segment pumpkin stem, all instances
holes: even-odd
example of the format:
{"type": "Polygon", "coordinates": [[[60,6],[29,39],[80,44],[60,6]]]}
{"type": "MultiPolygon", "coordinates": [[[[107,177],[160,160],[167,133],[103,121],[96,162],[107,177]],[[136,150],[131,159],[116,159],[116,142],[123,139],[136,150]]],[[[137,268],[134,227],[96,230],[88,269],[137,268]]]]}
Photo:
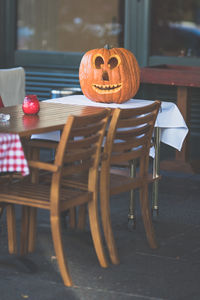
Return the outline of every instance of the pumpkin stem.
{"type": "Polygon", "coordinates": [[[104,47],[104,48],[109,50],[109,49],[113,48],[108,44],[107,43],[104,47]]]}

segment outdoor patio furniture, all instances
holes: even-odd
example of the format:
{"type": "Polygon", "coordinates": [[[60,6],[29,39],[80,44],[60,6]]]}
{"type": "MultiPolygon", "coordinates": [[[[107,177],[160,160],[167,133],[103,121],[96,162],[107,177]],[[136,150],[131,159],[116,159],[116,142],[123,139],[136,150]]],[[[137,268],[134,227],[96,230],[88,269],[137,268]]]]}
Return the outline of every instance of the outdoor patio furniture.
{"type": "Polygon", "coordinates": [[[146,233],[147,239],[151,248],[156,248],[157,246],[153,226],[150,206],[148,194],[148,184],[154,180],[152,173],[149,174],[149,154],[154,126],[160,106],[160,102],[156,100],[153,104],[143,107],[133,109],[115,110],[107,135],[104,147],[104,158],[101,165],[100,186],[100,194],[101,214],[104,233],[107,245],[112,263],[117,264],[119,263],[119,258],[111,223],[110,202],[110,196],[136,189],[139,189],[140,195],[140,202],[143,220],[146,233]],[[112,173],[111,170],[112,165],[133,161],[137,162],[136,174],[133,178],[127,174],[112,173]]]}
{"type": "Polygon", "coordinates": [[[23,102],[25,95],[25,71],[23,67],[15,67],[17,68],[0,69],[0,93],[4,106],[10,106],[20,104],[23,102]]]}
{"type": "Polygon", "coordinates": [[[52,173],[51,185],[36,181],[36,177],[29,176],[27,179],[10,184],[2,184],[0,191],[0,202],[11,204],[6,207],[7,213],[7,220],[9,229],[8,234],[8,240],[10,253],[16,253],[15,213],[12,204],[16,204],[22,205],[23,209],[22,219],[21,246],[22,254],[25,254],[33,250],[35,232],[35,214],[36,208],[44,209],[50,211],[50,218],[53,242],[58,264],[63,281],[66,286],[70,286],[73,284],[68,268],[62,240],[60,218],[62,211],[87,203],[88,207],[91,233],[94,245],[99,262],[102,267],[107,267],[108,265],[104,251],[98,218],[97,197],[97,191],[98,169],[102,142],[110,113],[107,108],[93,114],[82,116],[69,116],[62,132],[62,135],[57,150],[54,162],[50,163],[33,160],[27,161],[34,175],[34,170],[40,169],[52,173]],[[87,190],[83,191],[75,187],[73,189],[61,187],[61,180],[62,176],[76,174],[88,170],[88,185],[87,190]]]}
{"type": "MultiPolygon", "coordinates": [[[[103,149],[100,173],[100,186],[99,188],[100,194],[101,216],[107,245],[112,263],[119,264],[119,259],[111,224],[110,213],[110,196],[127,191],[132,191],[136,189],[140,189],[140,200],[143,220],[148,241],[151,248],[156,248],[157,246],[152,223],[150,206],[148,194],[148,185],[154,181],[159,180],[159,176],[154,178],[152,173],[149,172],[149,153],[151,145],[152,134],[160,105],[160,101],[155,101],[154,103],[143,107],[128,109],[117,109],[113,110],[112,117],[106,136],[106,140],[103,149]],[[133,178],[126,173],[122,175],[118,172],[114,173],[110,172],[112,165],[114,166],[128,162],[129,164],[133,162],[137,164],[136,173],[133,178]]],[[[62,185],[73,187],[79,186],[80,189],[85,190],[87,187],[87,171],[76,176],[67,176],[62,179],[62,185]]],[[[79,209],[78,221],[77,228],[84,229],[86,221],[86,209],[85,205],[81,205],[79,209]]],[[[43,141],[32,141],[31,145],[37,148],[39,143],[46,147],[55,148],[52,142],[41,140],[43,141]]],[[[70,224],[76,227],[75,218],[75,213],[73,209],[70,213],[70,224]]]]}

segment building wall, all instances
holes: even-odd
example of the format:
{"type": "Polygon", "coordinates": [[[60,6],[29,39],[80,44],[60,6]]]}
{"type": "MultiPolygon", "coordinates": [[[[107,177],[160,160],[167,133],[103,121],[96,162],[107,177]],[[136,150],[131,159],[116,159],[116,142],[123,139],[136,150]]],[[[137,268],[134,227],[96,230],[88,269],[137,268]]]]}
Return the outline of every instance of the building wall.
{"type": "MultiPolygon", "coordinates": [[[[16,8],[17,0],[0,0],[0,66],[4,68],[21,65],[25,68],[26,76],[26,92],[37,94],[40,100],[48,99],[51,95],[52,89],[60,89],[68,87],[80,87],[78,76],[78,68],[82,53],[64,53],[60,54],[51,52],[39,51],[16,51],[16,14],[17,10],[16,8]]],[[[136,56],[141,66],[156,64],[167,63],[174,64],[200,66],[200,60],[195,60],[190,57],[185,58],[179,57],[149,57],[149,44],[151,43],[149,31],[151,2],[150,0],[138,1],[128,0],[124,0],[120,3],[125,3],[124,42],[124,47],[131,50],[136,56]]],[[[149,99],[160,99],[164,101],[176,101],[176,89],[173,87],[142,85],[137,96],[135,97],[149,99]]],[[[193,149],[197,152],[199,148],[194,145],[200,141],[200,89],[192,89],[191,122],[191,132],[193,149]]],[[[71,1],[71,9],[76,11],[75,2],[71,1]]],[[[25,15],[29,18],[35,15],[30,11],[25,15]]],[[[65,35],[61,35],[61,41],[71,42],[65,39],[65,35]]],[[[51,26],[53,26],[54,18],[59,16],[52,15],[51,26]]],[[[84,4],[84,9],[88,7],[86,1],[82,1],[84,4]]],[[[37,22],[42,21],[42,14],[37,22]]],[[[52,35],[55,35],[53,28],[52,29],[52,35]]],[[[40,6],[38,10],[40,13],[40,6]]]]}

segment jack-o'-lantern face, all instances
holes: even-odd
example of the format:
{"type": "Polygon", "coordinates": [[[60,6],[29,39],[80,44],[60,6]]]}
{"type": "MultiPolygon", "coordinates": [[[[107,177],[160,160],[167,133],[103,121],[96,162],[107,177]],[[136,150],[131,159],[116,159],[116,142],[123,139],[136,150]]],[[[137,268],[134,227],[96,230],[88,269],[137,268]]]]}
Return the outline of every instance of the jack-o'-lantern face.
{"type": "Polygon", "coordinates": [[[102,80],[105,82],[98,84],[99,83],[94,83],[93,82],[92,87],[96,93],[103,94],[111,94],[119,91],[122,87],[122,82],[119,82],[119,79],[116,78],[117,84],[116,82],[110,83],[111,70],[113,70],[118,67],[118,69],[121,62],[119,55],[114,55],[109,58],[108,61],[104,61],[104,56],[103,58],[100,54],[96,54],[93,58],[93,68],[101,70],[102,72],[100,80],[102,80]]]}
{"type": "Polygon", "coordinates": [[[92,100],[97,102],[101,102],[112,103],[112,102],[119,103],[125,102],[134,96],[138,90],[140,82],[140,72],[138,64],[136,59],[133,54],[129,51],[123,48],[115,48],[109,49],[103,48],[88,51],[82,58],[79,70],[79,75],[80,83],[82,90],[83,94],[88,98],[92,100]]]}

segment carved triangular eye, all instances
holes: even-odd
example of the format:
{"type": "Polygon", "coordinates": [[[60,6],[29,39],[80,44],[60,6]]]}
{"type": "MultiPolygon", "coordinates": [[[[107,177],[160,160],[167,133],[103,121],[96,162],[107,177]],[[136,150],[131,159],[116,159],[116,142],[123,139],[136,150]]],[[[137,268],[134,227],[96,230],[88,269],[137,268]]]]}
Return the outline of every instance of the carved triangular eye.
{"type": "Polygon", "coordinates": [[[104,61],[102,57],[98,55],[99,56],[96,56],[94,61],[95,67],[96,69],[100,69],[102,64],[104,64],[104,61]]]}
{"type": "Polygon", "coordinates": [[[117,56],[113,56],[109,59],[108,63],[108,67],[109,65],[110,69],[114,69],[116,67],[120,64],[120,58],[117,56]]]}

